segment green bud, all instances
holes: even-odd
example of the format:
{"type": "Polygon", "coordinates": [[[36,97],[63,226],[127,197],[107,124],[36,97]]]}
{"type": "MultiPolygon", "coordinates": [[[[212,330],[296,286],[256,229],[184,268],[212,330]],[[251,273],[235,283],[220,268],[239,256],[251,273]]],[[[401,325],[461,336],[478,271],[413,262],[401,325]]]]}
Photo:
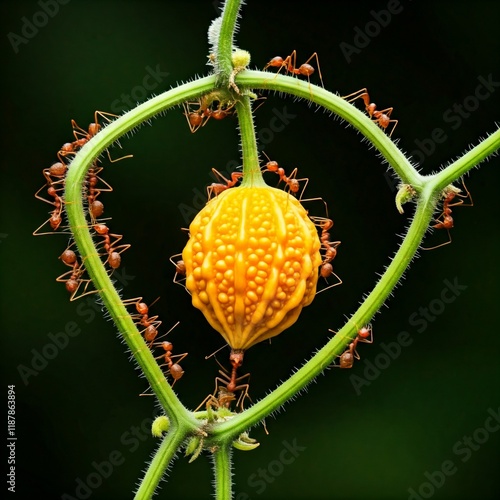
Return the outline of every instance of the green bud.
{"type": "Polygon", "coordinates": [[[163,433],[168,431],[170,424],[168,417],[164,415],[164,416],[157,417],[154,421],[152,425],[151,431],[153,436],[156,437],[161,437],[163,433]]]}
{"type": "Polygon", "coordinates": [[[416,192],[412,186],[408,184],[401,184],[395,198],[396,207],[401,215],[404,211],[402,205],[406,203],[415,197],[416,192]]]}

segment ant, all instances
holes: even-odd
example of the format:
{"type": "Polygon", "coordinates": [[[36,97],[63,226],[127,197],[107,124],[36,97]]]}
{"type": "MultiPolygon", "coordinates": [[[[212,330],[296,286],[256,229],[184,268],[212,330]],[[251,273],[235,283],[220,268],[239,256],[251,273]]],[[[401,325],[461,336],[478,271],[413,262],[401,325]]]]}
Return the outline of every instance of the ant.
{"type": "Polygon", "coordinates": [[[54,206],[55,207],[50,213],[50,218],[46,221],[33,232],[33,235],[38,235],[53,234],[60,226],[62,222],[62,216],[64,201],[62,197],[58,193],[59,189],[57,189],[52,185],[48,188],[47,192],[53,199],[53,201],[43,198],[37,194],[46,186],[43,186],[35,195],[36,198],[41,200],[54,206]],[[48,222],[53,231],[50,233],[41,233],[39,232],[48,222]]]}
{"type": "MultiPolygon", "coordinates": [[[[180,364],[186,357],[189,354],[187,353],[172,355],[173,345],[170,341],[162,341],[159,345],[164,349],[165,353],[155,359],[163,359],[165,362],[165,364],[160,366],[167,366],[170,374],[173,379],[172,387],[183,375],[184,371],[180,365],[180,364]],[[174,358],[176,361],[174,362],[174,358]]],[[[171,329],[171,330],[176,327],[178,323],[171,329]]]]}
{"type": "Polygon", "coordinates": [[[184,286],[185,289],[186,287],[180,283],[186,279],[186,267],[185,263],[183,259],[173,260],[177,257],[182,257],[182,253],[179,253],[169,258],[170,262],[175,266],[176,270],[173,280],[174,283],[184,286]],[[177,280],[178,276],[182,276],[182,278],[178,279],[177,280]]]}
{"type": "MultiPolygon", "coordinates": [[[[219,374],[222,375],[215,378],[216,386],[214,394],[220,392],[222,386],[228,393],[235,395],[236,391],[242,391],[238,399],[236,406],[241,408],[242,411],[245,398],[248,397],[249,383],[241,384],[241,382],[249,377],[250,373],[237,377],[237,370],[243,364],[244,351],[239,349],[231,349],[229,359],[232,366],[232,369],[230,374],[224,369],[219,370],[219,374]]],[[[232,400],[224,403],[224,407],[228,408],[232,400]]]]}
{"type": "MultiPolygon", "coordinates": [[[[75,141],[63,144],[59,152],[61,156],[65,156],[76,153],[80,149],[103,128],[99,122],[99,118],[102,118],[111,124],[111,118],[117,118],[117,115],[96,110],[94,114],[94,122],[90,123],[87,130],[84,129],[77,124],[75,120],[71,120],[75,141]]],[[[108,149],[107,152],[110,162],[115,162],[125,158],[133,157],[131,155],[127,155],[116,160],[113,160],[110,155],[108,149]]]]}
{"type": "Polygon", "coordinates": [[[466,195],[460,194],[462,190],[452,185],[447,186],[442,193],[443,201],[442,208],[443,208],[442,212],[436,220],[434,225],[432,227],[436,229],[446,229],[448,233],[448,241],[439,245],[433,247],[427,248],[422,247],[423,250],[432,250],[448,244],[452,242],[450,231],[454,226],[454,220],[452,216],[452,207],[459,206],[473,206],[473,201],[469,191],[467,189],[464,182],[462,181],[463,186],[467,194],[466,195]],[[469,199],[471,203],[465,204],[465,199],[469,199]],[[462,198],[453,203],[456,197],[462,198]]]}
{"type": "Polygon", "coordinates": [[[269,67],[279,68],[278,73],[284,68],[286,72],[296,75],[306,76],[309,82],[309,77],[314,73],[315,69],[309,62],[314,58],[315,58],[322,87],[324,88],[323,80],[322,78],[318,56],[316,52],[313,53],[306,62],[301,65],[297,68],[296,65],[296,49],[291,54],[284,59],[280,56],[273,57],[264,68],[264,72],[269,67]]]}
{"type": "Polygon", "coordinates": [[[216,169],[212,168],[212,171],[218,179],[225,181],[226,184],[218,183],[213,183],[207,186],[207,194],[209,201],[214,193],[216,196],[228,189],[235,186],[236,184],[243,175],[243,172],[231,172],[231,181],[226,178],[219,172],[216,169]]]}
{"type": "Polygon", "coordinates": [[[64,189],[65,176],[67,171],[67,166],[62,160],[53,164],[50,168],[43,169],[43,174],[48,184],[43,185],[35,194],[35,198],[50,204],[55,207],[51,213],[50,211],[51,217],[32,233],[35,235],[52,234],[50,233],[41,233],[38,231],[48,223],[55,232],[58,229],[62,221],[62,215],[64,200],[58,193],[64,189]],[[52,199],[43,198],[39,193],[48,186],[47,193],[52,199]],[[54,176],[57,180],[53,179],[54,176]]]}
{"type": "Polygon", "coordinates": [[[198,411],[204,404],[209,404],[218,408],[229,408],[231,404],[236,398],[236,392],[241,391],[241,393],[237,399],[236,405],[242,412],[245,398],[249,397],[248,391],[249,387],[249,383],[240,383],[250,376],[250,372],[241,376],[237,377],[237,370],[243,364],[244,351],[240,349],[231,349],[229,359],[232,366],[231,374],[217,361],[220,367],[219,374],[215,379],[215,389],[213,393],[205,398],[195,411],[198,411]]]}
{"type": "Polygon", "coordinates": [[[114,190],[108,183],[97,175],[103,170],[103,167],[99,167],[94,163],[88,171],[86,176],[87,192],[87,201],[92,221],[95,222],[104,212],[104,204],[97,199],[101,192],[110,192],[114,190]],[[105,187],[98,188],[96,187],[99,181],[104,184],[105,187]]]}
{"type": "Polygon", "coordinates": [[[59,276],[55,281],[65,283],[66,290],[71,294],[70,301],[74,301],[83,296],[98,292],[96,290],[86,291],[91,281],[90,279],[80,279],[85,271],[84,265],[79,263],[75,252],[67,248],[59,258],[61,259],[63,263],[71,268],[71,270],[59,276]],[[85,284],[83,294],[77,295],[77,294],[83,282],[85,284]]]}
{"type": "MultiPolygon", "coordinates": [[[[148,342],[150,347],[151,347],[158,334],[158,328],[162,322],[158,319],[158,315],[150,317],[149,314],[149,308],[146,303],[142,302],[142,297],[128,299],[123,301],[124,306],[135,305],[137,313],[130,316],[138,324],[145,327],[142,333],[143,333],[145,341],[148,342]]],[[[158,299],[157,299],[150,305],[152,306],[158,299]]]]}
{"type": "Polygon", "coordinates": [[[285,171],[282,167],[279,166],[278,162],[269,159],[269,157],[264,153],[268,161],[265,166],[262,170],[264,171],[269,171],[275,173],[279,176],[280,180],[279,182],[285,182],[288,190],[295,195],[299,192],[300,188],[300,181],[305,181],[305,183],[300,194],[299,199],[301,199],[309,181],[309,178],[296,179],[296,177],[298,170],[296,167],[289,176],[286,176],[285,171]]]}
{"type": "MultiPolygon", "coordinates": [[[[354,361],[356,359],[360,360],[360,357],[356,350],[357,344],[360,343],[373,343],[373,336],[371,324],[363,327],[358,331],[356,336],[350,344],[346,351],[343,352],[339,357],[339,365],[333,364],[334,367],[338,367],[344,369],[353,367],[354,361]]],[[[333,330],[329,330],[334,333],[333,330]]]]}
{"type": "Polygon", "coordinates": [[[359,98],[363,100],[365,107],[365,109],[371,119],[380,126],[383,130],[387,129],[391,122],[394,124],[389,134],[390,138],[398,123],[398,120],[390,118],[393,109],[392,107],[381,110],[376,110],[377,107],[375,103],[371,102],[369,95],[366,88],[363,88],[342,98],[348,102],[352,102],[359,98]]]}
{"type": "Polygon", "coordinates": [[[116,269],[120,267],[121,263],[121,253],[130,248],[131,244],[124,244],[116,246],[116,244],[124,237],[121,235],[109,233],[109,228],[104,224],[100,223],[93,225],[94,230],[101,236],[104,238],[103,245],[104,249],[108,256],[106,263],[108,263],[112,269],[116,269]],[[111,237],[115,238],[115,242],[111,243],[111,237]]]}
{"type": "Polygon", "coordinates": [[[329,288],[342,284],[342,281],[333,270],[333,265],[330,263],[337,257],[337,247],[342,243],[338,241],[331,242],[329,230],[333,227],[333,221],[328,218],[311,216],[310,217],[314,224],[318,226],[321,230],[320,240],[321,242],[322,250],[324,250],[324,254],[322,262],[320,266],[320,276],[326,279],[333,275],[338,279],[338,283],[325,288],[318,293],[326,290],[329,288]]]}
{"type": "Polygon", "coordinates": [[[215,98],[212,93],[201,97],[197,102],[184,102],[183,105],[184,111],[191,133],[195,133],[200,128],[204,126],[210,118],[214,118],[216,120],[221,120],[232,114],[232,109],[236,103],[234,102],[225,103],[215,98]],[[199,105],[195,111],[191,110],[191,105],[199,105]],[[214,102],[218,102],[217,108],[213,109],[212,106],[214,102]]]}

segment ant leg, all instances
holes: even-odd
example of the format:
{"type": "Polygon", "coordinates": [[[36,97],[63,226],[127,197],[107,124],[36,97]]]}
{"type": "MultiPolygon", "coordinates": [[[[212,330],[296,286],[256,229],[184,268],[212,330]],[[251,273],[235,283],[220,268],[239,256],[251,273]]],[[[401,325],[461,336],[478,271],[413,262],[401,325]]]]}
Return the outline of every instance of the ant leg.
{"type": "Polygon", "coordinates": [[[366,88],[362,88],[357,91],[342,97],[342,99],[346,100],[347,102],[351,103],[364,95],[368,96],[368,93],[366,88]]]}

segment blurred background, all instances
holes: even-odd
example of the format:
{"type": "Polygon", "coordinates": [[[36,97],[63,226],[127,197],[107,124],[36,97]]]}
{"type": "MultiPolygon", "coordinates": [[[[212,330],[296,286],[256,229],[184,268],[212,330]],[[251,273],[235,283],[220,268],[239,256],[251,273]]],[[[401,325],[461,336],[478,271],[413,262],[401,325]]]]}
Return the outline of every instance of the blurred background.
{"type": "MultiPolygon", "coordinates": [[[[138,396],[147,389],[110,321],[104,319],[92,296],[70,303],[65,287],[54,279],[67,270],[58,258],[69,242],[64,233],[33,238],[32,232],[46,220],[51,207],[32,196],[45,182],[41,171],[54,163],[59,147],[72,138],[71,118],[85,129],[97,110],[120,113],[139,102],[208,71],[206,33],[210,21],[217,16],[217,1],[73,1],[2,1],[3,141],[0,241],[2,376],[5,401],[8,384],[16,385],[16,484],[18,497],[129,499],[158,443],[149,434],[149,425],[158,412],[153,398],[138,396]]],[[[361,358],[352,370],[329,370],[288,406],[266,422],[269,435],[259,426],[250,432],[262,445],[252,453],[234,452],[235,498],[438,499],[498,498],[500,341],[494,317],[499,297],[497,195],[500,159],[495,157],[465,178],[475,206],[453,208],[452,243],[420,254],[387,305],[373,321],[374,344],[359,347],[361,358]]],[[[277,2],[249,0],[243,9],[237,43],[252,53],[252,67],[261,69],[274,55],[286,56],[296,49],[299,64],[317,51],[325,87],[344,96],[365,86],[380,109],[391,106],[399,123],[393,135],[427,174],[435,171],[495,130],[500,117],[500,40],[497,34],[500,5],[495,1],[431,2],[277,2]]],[[[246,354],[244,369],[251,373],[251,397],[257,401],[312,355],[343,323],[371,289],[396,249],[413,212],[410,204],[401,216],[394,206],[395,185],[382,162],[354,130],[303,103],[269,94],[255,115],[261,148],[288,171],[297,167],[301,177],[309,177],[308,197],[323,197],[335,224],[332,238],[342,241],[334,267],[344,284],[319,295],[294,326],[271,342],[252,347],[246,354]]],[[[115,190],[101,195],[110,227],[132,246],[123,256],[119,277],[125,298],[143,296],[161,318],[163,331],[181,321],[169,337],[177,353],[189,352],[183,363],[186,375],[174,388],[186,406],[195,408],[212,389],[218,363],[205,357],[223,345],[223,340],[192,307],[186,290],[172,282],[174,271],[168,257],[181,252],[187,240],[184,230],[200,206],[212,167],[225,172],[240,165],[236,118],[213,121],[192,135],[181,110],[176,108],[121,142],[124,151],[113,150],[113,157],[133,153],[133,158],[109,165],[101,175],[115,190]]],[[[191,463],[179,455],[157,498],[207,498],[212,494],[210,461],[206,455],[191,463]]],[[[425,247],[448,241],[445,230],[427,236],[425,247]]],[[[227,349],[217,357],[227,365],[227,349]]]]}

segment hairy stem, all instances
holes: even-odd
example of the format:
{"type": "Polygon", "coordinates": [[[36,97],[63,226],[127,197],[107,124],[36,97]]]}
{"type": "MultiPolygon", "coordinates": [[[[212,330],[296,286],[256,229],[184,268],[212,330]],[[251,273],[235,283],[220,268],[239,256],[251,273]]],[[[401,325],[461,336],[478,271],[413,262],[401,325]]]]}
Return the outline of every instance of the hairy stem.
{"type": "Polygon", "coordinates": [[[242,186],[260,186],[265,184],[260,167],[252,113],[251,106],[251,102],[249,96],[243,96],[236,106],[238,119],[240,130],[243,167],[243,179],[242,186]]]}
{"type": "Polygon", "coordinates": [[[497,130],[449,166],[433,176],[438,190],[442,190],[448,185],[459,178],[471,169],[500,148],[500,129],[497,130]]]}
{"type": "Polygon", "coordinates": [[[187,434],[182,432],[178,428],[172,427],[164,438],[156,452],[154,457],[150,464],[134,498],[137,500],[146,500],[152,498],[155,491],[169,463],[171,463],[184,439],[187,434]]]}
{"type": "Polygon", "coordinates": [[[217,500],[230,500],[232,497],[232,485],[231,462],[231,455],[232,451],[229,443],[224,443],[213,453],[215,480],[215,491],[217,500]]]}
{"type": "Polygon", "coordinates": [[[241,2],[241,0],[226,0],[222,14],[222,19],[217,47],[216,61],[217,73],[217,85],[227,87],[229,81],[229,77],[233,70],[232,61],[233,43],[236,24],[241,2]]]}

